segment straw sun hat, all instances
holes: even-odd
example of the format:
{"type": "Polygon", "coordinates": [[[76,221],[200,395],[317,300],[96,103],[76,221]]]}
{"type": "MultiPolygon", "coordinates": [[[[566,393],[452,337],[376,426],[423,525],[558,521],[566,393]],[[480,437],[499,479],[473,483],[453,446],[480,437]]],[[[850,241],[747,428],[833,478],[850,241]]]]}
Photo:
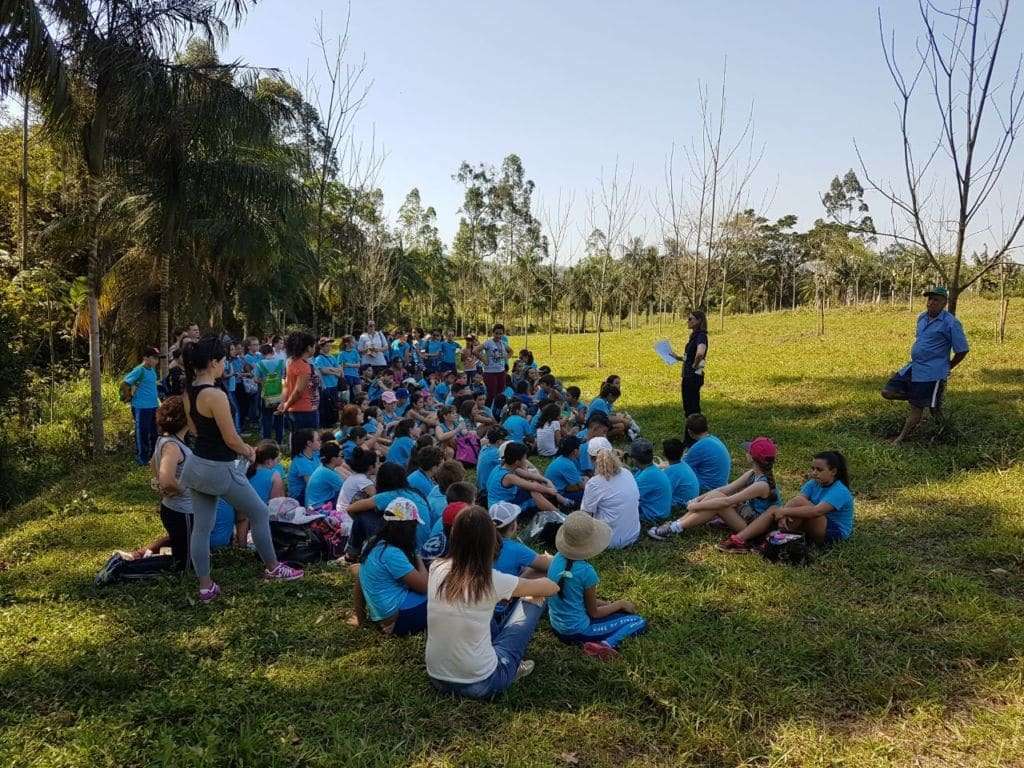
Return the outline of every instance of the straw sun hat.
{"type": "Polygon", "coordinates": [[[611,538],[612,530],[607,524],[594,518],[582,511],[577,511],[570,514],[558,531],[556,537],[556,549],[569,560],[587,560],[596,556],[607,548],[611,538]]]}

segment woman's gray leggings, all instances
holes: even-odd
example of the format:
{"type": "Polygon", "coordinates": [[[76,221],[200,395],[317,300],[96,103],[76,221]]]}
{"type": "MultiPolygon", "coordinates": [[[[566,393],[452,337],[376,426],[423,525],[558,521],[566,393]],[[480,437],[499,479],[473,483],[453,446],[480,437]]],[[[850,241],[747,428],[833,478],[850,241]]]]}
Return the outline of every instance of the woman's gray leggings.
{"type": "Polygon", "coordinates": [[[208,578],[210,574],[210,538],[215,522],[218,498],[222,497],[239,513],[249,520],[250,528],[257,551],[264,563],[274,563],[276,558],[269,527],[269,509],[252,487],[238,463],[233,461],[212,461],[198,457],[193,454],[187,458],[181,474],[181,483],[190,489],[192,501],[194,524],[190,540],[190,554],[196,574],[201,578],[208,578]]]}

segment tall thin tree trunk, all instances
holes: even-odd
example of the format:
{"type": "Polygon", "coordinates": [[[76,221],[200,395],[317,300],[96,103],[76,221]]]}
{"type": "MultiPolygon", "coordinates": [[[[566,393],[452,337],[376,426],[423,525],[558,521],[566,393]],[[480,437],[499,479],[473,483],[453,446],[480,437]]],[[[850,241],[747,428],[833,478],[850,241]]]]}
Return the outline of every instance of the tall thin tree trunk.
{"type": "Polygon", "coordinates": [[[24,97],[22,128],[22,173],[19,181],[20,201],[20,232],[21,268],[25,269],[28,264],[27,254],[28,250],[28,233],[29,157],[28,143],[29,139],[29,101],[27,88],[24,97]]]}

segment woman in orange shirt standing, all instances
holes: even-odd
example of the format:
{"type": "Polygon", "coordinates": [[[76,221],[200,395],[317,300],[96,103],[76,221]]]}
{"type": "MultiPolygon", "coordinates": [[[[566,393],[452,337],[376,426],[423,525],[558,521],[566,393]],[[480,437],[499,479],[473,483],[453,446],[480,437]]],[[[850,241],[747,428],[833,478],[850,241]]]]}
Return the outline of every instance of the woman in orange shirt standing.
{"type": "Polygon", "coordinates": [[[282,400],[276,412],[285,415],[290,434],[299,429],[317,429],[319,425],[319,408],[320,386],[319,377],[311,361],[314,351],[316,340],[311,334],[298,330],[288,335],[285,344],[288,360],[282,400]]]}

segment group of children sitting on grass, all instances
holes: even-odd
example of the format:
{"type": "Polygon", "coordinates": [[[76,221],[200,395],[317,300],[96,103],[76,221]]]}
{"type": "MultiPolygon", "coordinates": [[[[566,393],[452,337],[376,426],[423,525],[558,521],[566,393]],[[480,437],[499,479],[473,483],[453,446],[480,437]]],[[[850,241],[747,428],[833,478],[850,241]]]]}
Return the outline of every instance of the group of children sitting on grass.
{"type": "MultiPolygon", "coordinates": [[[[758,437],[743,446],[750,466],[731,482],[731,454],[700,413],[688,416],[684,438],[664,440],[660,461],[632,418],[614,407],[620,395],[620,378],[609,376],[592,402],[583,402],[579,388],[563,386],[547,367],[538,368],[525,350],[499,393],[488,393],[474,371],[363,371],[345,399],[336,428],[292,430],[287,470],[277,442],[259,442],[245,474],[254,491],[269,507],[271,520],[321,525],[346,543],[339,559],[354,574],[354,621],[397,636],[427,631],[426,667],[438,689],[483,699],[495,695],[533,668],[523,657],[546,601],[550,626],[558,638],[599,659],[615,657],[619,643],[647,628],[631,602],[598,598],[599,575],[591,561],[606,549],[634,545],[644,528],[651,539],[664,540],[705,524],[717,524],[732,532],[717,548],[728,553],[750,552],[774,529],[798,533],[823,546],[849,537],[855,513],[844,456],[831,450],[813,456],[808,481],[786,502],[773,474],[777,450],[771,438],[758,437]],[[568,513],[555,537],[555,553],[538,552],[518,539],[522,525],[538,514],[568,513]],[[622,453],[610,441],[621,437],[630,441],[622,453]]],[[[161,436],[151,462],[167,535],[144,548],[155,553],[167,545],[178,568],[188,564],[188,490],[178,483],[187,448],[188,421],[179,396],[163,401],[156,416],[161,436]]],[[[215,528],[232,529],[236,544],[246,545],[247,526],[222,499],[215,528]]]]}

